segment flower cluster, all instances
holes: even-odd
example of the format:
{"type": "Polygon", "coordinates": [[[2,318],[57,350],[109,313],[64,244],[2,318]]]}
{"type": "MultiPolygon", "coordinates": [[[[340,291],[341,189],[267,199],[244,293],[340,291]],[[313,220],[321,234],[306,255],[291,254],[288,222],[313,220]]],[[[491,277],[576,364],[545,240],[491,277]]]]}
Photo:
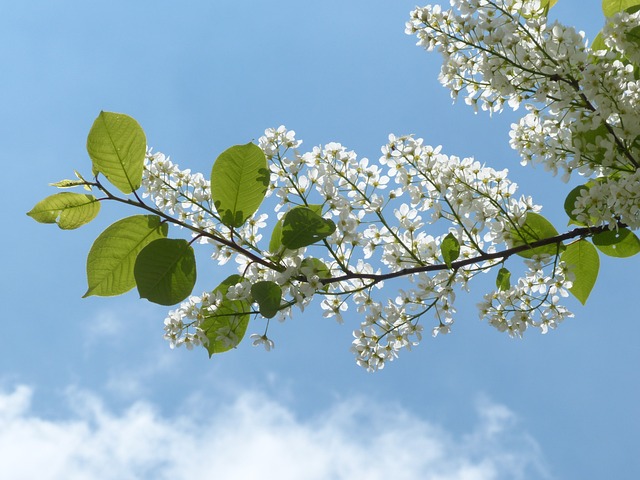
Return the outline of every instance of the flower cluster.
{"type": "MultiPolygon", "coordinates": [[[[324,241],[324,252],[316,253],[317,247],[272,251],[258,247],[261,235],[256,232],[265,226],[265,214],[257,214],[247,222],[246,232],[257,252],[273,263],[258,262],[241,252],[235,256],[241,280],[226,290],[224,300],[252,303],[251,286],[260,281],[271,281],[280,286],[285,303],[279,314],[280,321],[288,317],[293,306],[304,310],[316,294],[324,297],[321,304],[325,317],[342,322],[344,312],[352,305],[364,316],[352,346],[358,363],[371,370],[383,368],[386,362],[397,358],[399,350],[416,345],[422,338],[421,316],[430,311],[436,319],[433,335],[449,333],[454,320],[456,288],[466,289],[469,281],[477,274],[492,267],[498,260],[482,257],[497,251],[499,244],[511,247],[529,212],[539,212],[530,197],[516,196],[517,186],[508,180],[506,171],[496,171],[472,159],[449,156],[411,136],[397,137],[391,134],[376,164],[335,142],[300,154],[294,132],[280,128],[266,130],[259,143],[270,162],[279,215],[298,205],[315,208],[336,225],[335,232],[324,241]],[[378,293],[386,278],[375,265],[382,265],[391,277],[408,276],[410,284],[392,301],[378,293]],[[448,269],[442,250],[446,237],[453,237],[459,249],[456,259],[464,263],[448,269]],[[428,223],[434,233],[440,224],[440,234],[428,234],[423,229],[428,223]]],[[[148,196],[188,199],[192,211],[208,219],[203,228],[225,236],[224,228],[205,204],[193,201],[190,178],[172,165],[168,167],[162,154],[156,154],[149,163],[146,183],[148,196]],[[160,188],[173,190],[170,195],[162,192],[160,188]],[[182,184],[174,178],[188,178],[182,184]]],[[[168,316],[165,335],[174,345],[202,343],[201,322],[212,314],[216,304],[206,294],[188,300],[168,316]]],[[[255,342],[270,349],[273,344],[266,334],[254,334],[255,342]]],[[[213,257],[220,263],[224,261],[220,252],[237,253],[224,242],[213,257]]],[[[175,201],[171,206],[174,212],[178,207],[175,201]]]]}
{"type": "Polygon", "coordinates": [[[537,0],[451,0],[453,9],[443,12],[439,6],[429,6],[413,10],[406,32],[417,35],[419,45],[429,50],[438,49],[444,57],[440,81],[451,90],[454,99],[464,90],[466,104],[492,112],[501,111],[505,102],[515,110],[524,102],[527,113],[511,130],[511,144],[521,155],[522,163],[541,163],[554,174],[561,170],[566,181],[574,170],[583,175],[608,175],[616,171],[636,171],[640,163],[640,123],[637,118],[640,84],[635,75],[633,62],[637,62],[638,50],[630,31],[639,24],[640,12],[632,14],[621,12],[611,19],[603,31],[604,42],[609,49],[592,51],[587,47],[583,33],[555,22],[548,25],[544,9],[537,0]]]}
{"type": "Polygon", "coordinates": [[[587,188],[582,189],[575,203],[573,213],[580,222],[591,225],[608,225],[611,230],[621,223],[632,229],[640,229],[640,171],[631,174],[599,179],[587,188]]]}
{"type": "Polygon", "coordinates": [[[165,339],[168,340],[172,349],[183,345],[190,350],[197,346],[207,345],[210,341],[201,327],[201,323],[205,316],[206,312],[210,312],[216,308],[221,301],[221,296],[203,293],[201,297],[192,296],[180,305],[178,309],[170,311],[164,322],[165,339]]]}
{"type": "MultiPolygon", "coordinates": [[[[397,137],[391,134],[377,165],[336,143],[331,143],[303,154],[295,153],[285,164],[296,168],[280,170],[282,185],[276,193],[281,200],[279,208],[284,208],[289,204],[322,204],[325,217],[334,219],[338,228],[326,246],[331,257],[323,259],[332,275],[345,280],[329,284],[329,295],[321,303],[325,317],[335,317],[339,322],[351,302],[365,319],[354,333],[353,349],[359,364],[371,370],[379,369],[398,356],[399,350],[416,345],[421,340],[423,327],[420,323],[421,316],[430,310],[438,321],[432,330],[433,335],[449,333],[453,321],[456,288],[466,289],[469,280],[480,272],[493,266],[495,261],[483,260],[453,269],[442,269],[429,273],[429,266],[443,265],[442,242],[447,235],[453,235],[460,246],[459,260],[470,259],[496,251],[499,245],[512,246],[514,237],[523,225],[529,212],[538,212],[540,207],[533,204],[531,197],[516,196],[517,186],[506,178],[507,172],[491,169],[470,158],[463,159],[442,154],[439,147],[434,148],[411,136],[397,137]],[[375,274],[373,265],[381,265],[389,272],[405,272],[411,284],[393,300],[377,298],[373,286],[382,287],[381,274],[375,274]],[[423,229],[427,225],[445,225],[440,235],[428,235],[423,229]]],[[[282,156],[274,150],[270,160],[280,166],[282,156]]],[[[267,137],[262,137],[261,144],[275,144],[267,137]]]]}
{"type": "Polygon", "coordinates": [[[192,174],[190,170],[181,170],[178,165],[174,164],[170,158],[159,152],[153,153],[150,149],[146,156],[142,180],[143,198],[150,197],[159,210],[171,214],[180,221],[202,229],[207,229],[213,227],[210,199],[210,184],[201,173],[192,174]]]}
{"type": "Polygon", "coordinates": [[[540,256],[526,262],[528,272],[509,288],[485,295],[484,300],[478,306],[482,318],[486,318],[489,324],[513,337],[521,337],[529,325],[540,328],[543,333],[547,333],[550,328],[555,329],[560,322],[574,315],[559,303],[560,298],[568,296],[568,290],[572,285],[572,276],[564,262],[555,262],[547,256],[540,256]],[[544,272],[550,268],[550,275],[544,272]]]}

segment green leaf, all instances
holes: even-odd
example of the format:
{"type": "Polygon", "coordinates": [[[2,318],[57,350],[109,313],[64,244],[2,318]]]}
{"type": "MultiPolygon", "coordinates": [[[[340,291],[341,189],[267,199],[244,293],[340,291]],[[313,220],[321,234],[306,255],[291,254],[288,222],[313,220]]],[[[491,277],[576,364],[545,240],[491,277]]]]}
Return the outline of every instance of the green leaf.
{"type": "Polygon", "coordinates": [[[597,148],[591,153],[593,149],[589,149],[590,153],[588,158],[600,166],[605,158],[605,150],[598,146],[602,143],[602,139],[607,139],[610,134],[605,125],[602,124],[593,130],[574,132],[572,139],[572,143],[575,149],[576,148],[584,151],[587,145],[590,145],[597,148]]]}
{"type": "Polygon", "coordinates": [[[210,357],[215,354],[224,352],[236,347],[241,342],[245,335],[248,325],[251,309],[249,303],[245,301],[224,299],[211,315],[205,317],[201,323],[201,327],[209,340],[207,347],[210,357]]]}
{"type": "Polygon", "coordinates": [[[318,215],[322,216],[322,211],[323,205],[321,204],[309,204],[305,207],[311,210],[318,215]]]}
{"type": "Polygon", "coordinates": [[[596,234],[592,238],[593,243],[600,251],[609,256],[623,258],[632,256],[640,252],[640,241],[636,235],[627,228],[620,228],[616,231],[607,231],[596,234]]]}
{"type": "Polygon", "coordinates": [[[282,245],[290,249],[296,249],[308,246],[329,236],[337,229],[333,221],[325,219],[316,213],[312,209],[305,207],[296,207],[287,212],[283,220],[282,235],[282,245]]]}
{"type": "MultiPolygon", "coordinates": [[[[541,240],[557,236],[558,232],[548,220],[539,214],[533,212],[529,212],[526,217],[525,223],[517,229],[512,229],[511,232],[513,239],[513,246],[528,245],[541,240]]],[[[526,258],[531,258],[537,255],[554,255],[558,252],[558,248],[565,248],[561,245],[552,244],[534,248],[520,252],[516,255],[526,258]]]]}
{"type": "Polygon", "coordinates": [[[211,173],[211,197],[222,222],[229,227],[241,227],[248,218],[256,212],[263,200],[270,180],[270,176],[265,155],[259,147],[252,143],[244,145],[237,145],[226,150],[215,160],[211,173]]]}
{"type": "Polygon", "coordinates": [[[640,9],[640,0],[602,0],[602,8],[603,12],[606,17],[610,17],[621,11],[627,10],[631,9],[631,13],[640,9]]]}
{"type": "Polygon", "coordinates": [[[122,294],[133,288],[136,284],[134,269],[136,259],[140,251],[151,242],[157,239],[166,237],[169,225],[162,223],[160,217],[153,215],[138,215],[119,220],[105,229],[93,243],[87,259],[87,267],[88,289],[84,297],[93,295],[104,296],[110,296],[122,294]]]}
{"type": "Polygon", "coordinates": [[[608,50],[608,48],[605,44],[602,32],[599,32],[593,40],[590,47],[592,51],[604,50],[608,50]]]}
{"type": "Polygon", "coordinates": [[[509,289],[511,285],[510,283],[511,273],[508,269],[503,267],[498,272],[496,280],[496,286],[500,291],[504,291],[509,289]]]}
{"type": "Polygon", "coordinates": [[[242,282],[245,279],[240,275],[236,274],[232,274],[224,280],[214,289],[214,293],[220,292],[224,296],[226,295],[230,287],[242,282]]]}
{"type": "Polygon", "coordinates": [[[203,320],[200,326],[204,331],[209,341],[207,348],[210,357],[214,354],[224,352],[236,347],[245,336],[251,311],[249,303],[245,301],[227,299],[226,295],[230,287],[242,281],[242,277],[236,274],[231,276],[226,279],[214,290],[213,294],[220,292],[223,296],[222,302],[207,316],[203,320]],[[231,342],[225,341],[229,337],[233,338],[231,342]]]}
{"type": "Polygon", "coordinates": [[[194,251],[189,242],[183,239],[172,239],[162,238],[153,241],[143,248],[137,256],[134,267],[134,276],[140,297],[161,305],[175,305],[189,296],[193,290],[196,280],[196,264],[194,251]]]}
{"type": "Polygon", "coordinates": [[[540,6],[544,8],[545,12],[546,15],[552,6],[553,7],[557,2],[557,0],[541,0],[540,5],[540,6]]]}
{"type": "Polygon", "coordinates": [[[564,209],[570,220],[569,224],[584,225],[584,223],[578,221],[577,216],[572,213],[575,208],[575,204],[577,199],[581,194],[582,190],[587,190],[590,188],[586,185],[581,185],[574,188],[567,196],[564,203],[564,209]]]}
{"type": "Polygon", "coordinates": [[[60,181],[53,183],[48,184],[52,186],[62,189],[67,188],[72,188],[78,186],[82,186],[86,185],[86,182],[78,179],[74,180],[65,179],[60,181]]]}
{"type": "Polygon", "coordinates": [[[139,188],[141,184],[144,160],[146,152],[146,138],[144,132],[137,121],[127,115],[102,111],[94,122],[87,139],[87,150],[92,161],[94,173],[102,173],[115,186],[125,194],[131,193],[139,188]]]}
{"type": "MultiPolygon", "coordinates": [[[[634,44],[636,51],[640,46],[640,26],[636,26],[624,32],[627,42],[634,44]]],[[[605,50],[609,50],[605,43],[602,32],[599,32],[593,41],[590,47],[592,51],[605,50]]],[[[639,69],[638,65],[634,64],[632,60],[628,56],[626,57],[618,54],[618,59],[624,62],[633,64],[634,68],[634,76],[637,81],[640,75],[638,71],[639,69]]],[[[636,11],[640,10],[640,3],[625,10],[629,13],[633,13],[636,11]]],[[[596,63],[600,63],[600,57],[596,56],[592,56],[592,61],[596,63]]]]}
{"type": "Polygon", "coordinates": [[[625,33],[626,39],[626,40],[635,45],[636,49],[640,48],[640,26],[636,26],[630,30],[625,33]]]}
{"type": "Polygon", "coordinates": [[[443,240],[441,244],[441,250],[442,256],[446,265],[451,269],[452,262],[458,258],[460,254],[460,245],[457,239],[452,233],[448,233],[443,240]]]}
{"type": "Polygon", "coordinates": [[[93,195],[68,192],[62,192],[50,196],[39,202],[27,214],[39,223],[57,223],[60,229],[75,229],[93,220],[97,215],[100,209],[100,203],[93,195]]]}
{"type": "MultiPolygon", "coordinates": [[[[280,252],[282,245],[282,233],[283,223],[284,219],[277,222],[273,229],[269,245],[269,251],[274,254],[280,252]]],[[[322,204],[309,204],[307,207],[315,213],[320,216],[322,215],[322,204]]]]}
{"type": "Polygon", "coordinates": [[[260,314],[266,318],[271,318],[276,315],[280,308],[282,294],[282,290],[280,286],[274,282],[270,281],[261,281],[252,285],[251,292],[253,299],[258,303],[260,314]]]}
{"type": "MultiPolygon", "coordinates": [[[[331,278],[331,271],[323,261],[319,259],[312,257],[307,257],[302,261],[300,269],[301,273],[307,277],[307,279],[311,278],[312,276],[317,275],[321,280],[324,279],[331,278]]],[[[325,284],[321,290],[328,291],[330,286],[329,284],[325,284]]]]}
{"type": "Polygon", "coordinates": [[[561,254],[561,260],[567,264],[575,276],[570,292],[584,305],[595,284],[599,270],[599,256],[595,247],[584,238],[567,246],[565,251],[561,254]]]}
{"type": "Polygon", "coordinates": [[[307,278],[312,275],[317,275],[321,279],[331,278],[331,273],[329,269],[323,261],[319,259],[312,257],[306,257],[301,263],[300,269],[303,274],[308,271],[310,271],[310,274],[306,274],[307,278]]]}
{"type": "Polygon", "coordinates": [[[275,225],[272,232],[271,237],[269,244],[269,251],[274,254],[279,252],[282,246],[282,221],[278,221],[275,225]]]}
{"type": "Polygon", "coordinates": [[[76,175],[77,179],[82,181],[84,186],[83,187],[85,190],[90,191],[91,191],[91,185],[88,184],[88,183],[83,177],[77,170],[74,170],[74,174],[76,175]]]}
{"type": "Polygon", "coordinates": [[[213,291],[214,294],[219,292],[222,296],[226,296],[230,287],[242,282],[245,279],[240,275],[236,274],[232,274],[220,283],[213,291]]]}

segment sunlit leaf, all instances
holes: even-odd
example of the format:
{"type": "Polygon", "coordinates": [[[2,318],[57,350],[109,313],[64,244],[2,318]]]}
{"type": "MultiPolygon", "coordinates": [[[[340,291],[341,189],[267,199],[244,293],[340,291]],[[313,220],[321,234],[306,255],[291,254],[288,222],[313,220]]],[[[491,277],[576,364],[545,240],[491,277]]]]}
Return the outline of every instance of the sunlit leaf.
{"type": "Polygon", "coordinates": [[[557,0],[541,0],[540,5],[540,6],[544,8],[546,14],[549,12],[550,8],[554,6],[557,2],[557,0]]]}
{"type": "Polygon", "coordinates": [[[252,143],[235,146],[226,150],[216,159],[211,172],[211,196],[217,211],[223,223],[230,227],[241,227],[248,218],[256,212],[263,200],[270,180],[270,176],[265,155],[259,147],[252,143]]]}
{"type": "Polygon", "coordinates": [[[570,292],[583,304],[585,304],[595,284],[599,271],[599,256],[595,247],[588,240],[582,239],[567,246],[560,259],[565,262],[575,276],[570,292]]]}
{"type": "Polygon", "coordinates": [[[570,219],[570,224],[580,225],[584,225],[584,223],[578,221],[577,216],[573,212],[578,197],[581,196],[581,192],[584,190],[588,190],[590,188],[586,185],[581,185],[574,188],[567,196],[564,203],[564,209],[566,213],[570,219]]]}
{"type": "MultiPolygon", "coordinates": [[[[588,147],[589,155],[588,159],[599,165],[602,164],[606,154],[606,150],[601,147],[602,140],[607,138],[611,135],[605,125],[601,125],[592,130],[575,132],[572,139],[572,143],[574,147],[583,151],[588,147]]],[[[585,159],[587,158],[585,154],[585,159]]]]}
{"type": "Polygon", "coordinates": [[[504,291],[509,289],[511,285],[510,283],[511,273],[508,269],[503,267],[498,272],[496,280],[496,286],[500,291],[504,291]]]}
{"type": "Polygon", "coordinates": [[[151,242],[157,239],[166,237],[169,225],[161,222],[160,217],[153,215],[139,215],[122,219],[116,222],[103,231],[93,243],[87,259],[87,267],[88,289],[84,297],[93,295],[106,296],[118,295],[126,292],[133,288],[136,284],[134,273],[135,261],[140,251],[151,242]]]}
{"type": "Polygon", "coordinates": [[[640,241],[636,235],[627,228],[620,228],[617,230],[607,231],[596,234],[592,238],[593,243],[600,251],[609,256],[621,258],[625,258],[635,255],[640,252],[640,241]]]}
{"type": "MultiPolygon", "coordinates": [[[[284,218],[279,221],[275,225],[270,239],[269,248],[270,253],[277,253],[281,250],[282,246],[282,233],[284,218]]],[[[311,210],[315,213],[320,216],[322,215],[322,205],[318,204],[310,204],[305,207],[311,210]]]]}
{"type": "Polygon", "coordinates": [[[182,301],[190,295],[196,282],[196,263],[194,251],[190,244],[186,240],[161,238],[153,241],[141,250],[137,257],[134,267],[134,274],[137,288],[141,298],[145,298],[152,302],[163,305],[174,305],[182,301]]]}
{"type": "Polygon", "coordinates": [[[200,326],[203,330],[209,341],[207,345],[207,349],[210,357],[215,354],[224,352],[236,347],[245,336],[250,316],[251,308],[250,304],[246,301],[242,300],[230,300],[225,297],[230,287],[244,280],[241,276],[234,274],[226,279],[214,290],[213,294],[220,293],[223,297],[222,302],[208,315],[203,319],[200,326]]]}
{"type": "Polygon", "coordinates": [[[127,115],[102,111],[94,122],[87,139],[87,150],[92,161],[94,173],[101,173],[115,186],[126,195],[140,188],[142,178],[143,166],[146,150],[146,138],[144,132],[137,121],[127,115]]]}
{"type": "Polygon", "coordinates": [[[271,318],[276,315],[280,308],[282,293],[281,287],[273,281],[260,281],[252,285],[251,292],[253,299],[258,303],[260,314],[266,318],[271,318]]]}
{"type": "Polygon", "coordinates": [[[62,189],[71,188],[73,188],[79,186],[83,186],[87,183],[84,181],[78,179],[74,180],[65,179],[48,185],[62,189]]]}
{"type": "MultiPolygon", "coordinates": [[[[512,229],[511,232],[514,246],[528,245],[541,240],[557,236],[558,233],[551,223],[541,215],[533,212],[529,212],[526,217],[525,223],[517,229],[512,229]]],[[[558,248],[564,248],[555,244],[551,244],[522,251],[517,254],[527,259],[535,256],[544,254],[549,255],[554,255],[558,252],[558,248]]]]}
{"type": "Polygon", "coordinates": [[[295,207],[286,214],[283,220],[282,235],[282,245],[290,249],[297,249],[311,245],[331,235],[337,229],[333,221],[325,219],[309,208],[303,207],[295,207]]]}
{"type": "Polygon", "coordinates": [[[460,245],[457,239],[452,233],[448,233],[443,240],[441,244],[441,251],[443,259],[446,265],[451,269],[452,262],[456,260],[460,254],[460,245]]]}
{"type": "Polygon", "coordinates": [[[282,221],[278,221],[275,225],[272,232],[271,237],[269,244],[269,251],[272,253],[278,253],[282,246],[282,221]]]}
{"type": "Polygon", "coordinates": [[[590,47],[592,51],[604,50],[608,50],[607,46],[605,45],[603,35],[602,37],[602,32],[599,32],[593,40],[590,47]]]}
{"type": "Polygon", "coordinates": [[[640,0],[602,0],[602,8],[603,12],[606,17],[610,17],[614,15],[619,12],[626,10],[637,11],[640,7],[640,0]]]}
{"type": "Polygon", "coordinates": [[[331,278],[331,273],[329,269],[325,263],[321,260],[317,258],[311,257],[306,257],[302,262],[300,268],[301,272],[305,273],[309,270],[311,275],[317,275],[321,279],[331,278]]]}
{"type": "Polygon", "coordinates": [[[39,223],[57,223],[60,229],[75,229],[93,220],[97,215],[100,209],[100,203],[93,195],[68,192],[62,192],[50,196],[37,203],[27,214],[39,223]]]}

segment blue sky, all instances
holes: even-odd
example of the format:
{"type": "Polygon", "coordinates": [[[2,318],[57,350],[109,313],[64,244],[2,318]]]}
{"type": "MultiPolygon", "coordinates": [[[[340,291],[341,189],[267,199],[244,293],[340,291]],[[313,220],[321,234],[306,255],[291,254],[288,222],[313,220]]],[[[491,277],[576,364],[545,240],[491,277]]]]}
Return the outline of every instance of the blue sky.
{"type": "MultiPolygon", "coordinates": [[[[2,61],[0,135],[5,179],[1,193],[7,219],[2,236],[3,345],[0,349],[0,477],[14,479],[39,478],[193,478],[215,472],[223,478],[437,478],[447,479],[636,478],[640,469],[640,390],[637,379],[639,325],[636,305],[638,259],[602,259],[599,280],[586,307],[570,300],[575,316],[544,337],[532,331],[521,341],[513,340],[478,321],[475,305],[484,292],[483,285],[460,297],[453,335],[424,339],[420,346],[374,375],[357,367],[349,350],[352,329],[360,322],[355,311],[341,327],[314,308],[271,330],[277,347],[270,354],[244,343],[237,350],[208,360],[205,352],[170,351],[161,334],[166,309],[138,299],[135,291],[118,298],[80,298],[86,289],[85,258],[93,239],[114,220],[133,212],[106,206],[96,221],[72,233],[31,221],[24,213],[53,190],[48,183],[72,176],[73,169],[91,172],[84,141],[99,110],[122,112],[135,117],[146,131],[148,143],[184,167],[207,174],[216,155],[231,145],[257,139],[265,129],[283,124],[296,131],[306,147],[335,140],[374,160],[389,133],[413,133],[450,154],[472,156],[494,168],[508,168],[523,193],[530,193],[559,230],[567,223],[560,205],[570,188],[539,169],[523,168],[508,144],[509,124],[518,117],[511,113],[491,118],[452,103],[436,79],[441,58],[421,51],[402,31],[415,0],[291,1],[114,1],[101,5],[87,1],[34,1],[4,2],[0,21],[2,61]]],[[[593,37],[602,24],[599,1],[560,0],[553,14],[593,37]]],[[[197,290],[214,287],[227,273],[208,263],[202,251],[197,290]]]]}

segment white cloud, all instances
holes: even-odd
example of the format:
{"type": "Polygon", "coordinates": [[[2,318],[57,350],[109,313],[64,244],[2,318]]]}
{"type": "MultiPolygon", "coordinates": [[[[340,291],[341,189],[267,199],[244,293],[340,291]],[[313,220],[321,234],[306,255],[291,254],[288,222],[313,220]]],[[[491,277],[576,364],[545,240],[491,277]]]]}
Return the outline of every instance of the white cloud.
{"type": "Polygon", "coordinates": [[[72,418],[51,420],[40,417],[31,410],[32,388],[19,386],[10,392],[0,392],[0,477],[14,480],[139,479],[170,479],[219,478],[227,480],[269,478],[287,480],[365,479],[476,480],[545,478],[540,452],[534,440],[518,429],[514,414],[505,407],[486,400],[478,402],[478,423],[466,434],[454,435],[395,405],[361,399],[343,400],[311,418],[299,418],[290,408],[260,393],[246,392],[227,404],[191,400],[186,406],[194,415],[162,416],[154,405],[138,401],[122,412],[110,411],[96,395],[71,389],[67,400],[75,413],[72,418]]]}
{"type": "Polygon", "coordinates": [[[123,315],[118,315],[114,312],[109,310],[103,310],[98,312],[90,322],[86,322],[85,331],[85,344],[88,349],[96,343],[103,342],[108,339],[116,339],[121,335],[125,328],[125,319],[123,315]]]}
{"type": "Polygon", "coordinates": [[[155,378],[160,374],[166,374],[174,369],[178,363],[178,359],[174,352],[168,348],[150,350],[153,353],[144,353],[143,359],[137,364],[124,366],[117,364],[109,368],[108,373],[108,377],[105,385],[108,390],[121,398],[130,399],[137,398],[148,395],[150,379],[155,378]]]}

